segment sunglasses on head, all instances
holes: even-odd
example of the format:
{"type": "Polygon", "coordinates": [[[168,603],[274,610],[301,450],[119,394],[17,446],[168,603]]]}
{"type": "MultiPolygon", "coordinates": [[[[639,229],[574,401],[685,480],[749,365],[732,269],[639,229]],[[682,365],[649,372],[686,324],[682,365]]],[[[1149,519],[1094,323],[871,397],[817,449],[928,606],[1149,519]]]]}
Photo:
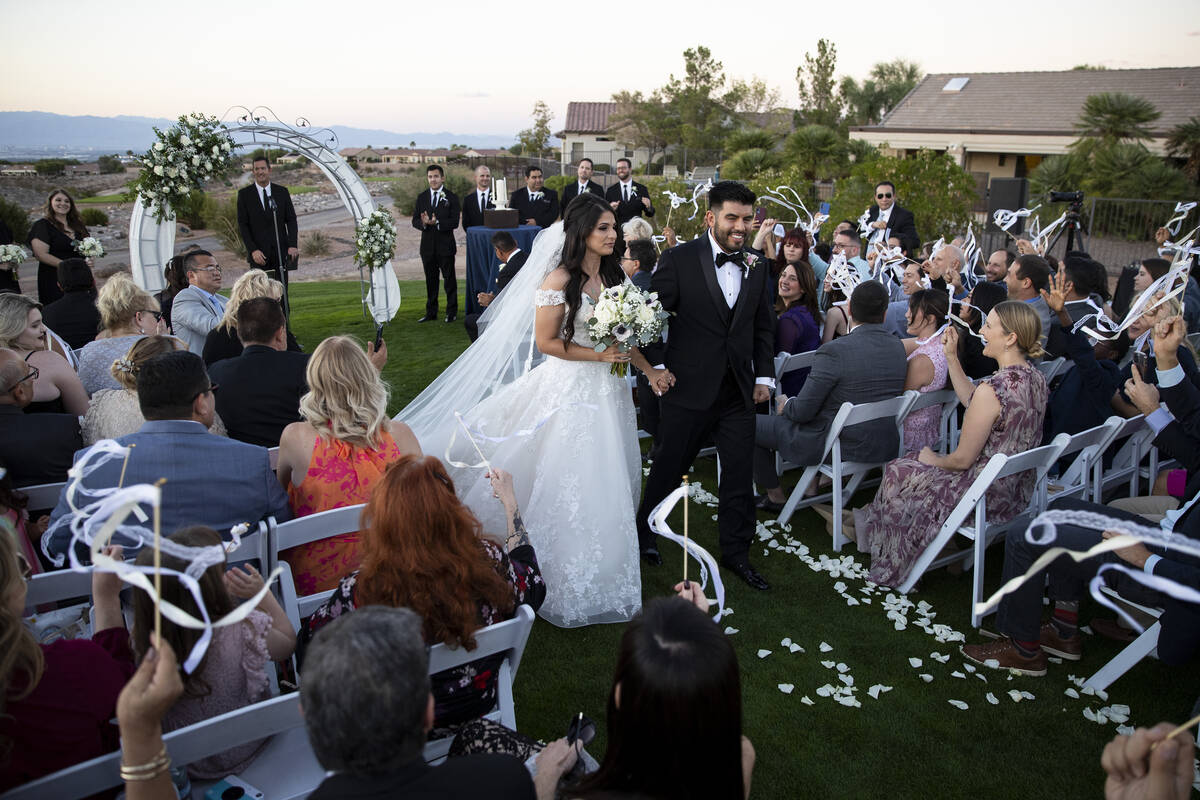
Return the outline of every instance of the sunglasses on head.
{"type": "Polygon", "coordinates": [[[888,199],[892,198],[892,193],[878,193],[876,196],[877,199],[888,199]]]}

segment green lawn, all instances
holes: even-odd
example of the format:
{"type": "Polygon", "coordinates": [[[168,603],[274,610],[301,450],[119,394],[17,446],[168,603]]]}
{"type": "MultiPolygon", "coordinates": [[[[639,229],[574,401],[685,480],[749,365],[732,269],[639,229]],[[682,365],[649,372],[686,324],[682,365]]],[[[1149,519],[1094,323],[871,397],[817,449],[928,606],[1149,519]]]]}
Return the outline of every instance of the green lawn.
{"type": "Polygon", "coordinates": [[[76,199],[76,202],[80,204],[119,204],[133,201],[124,193],[117,193],[119,194],[90,196],[76,199]]]}
{"type": "MultiPolygon", "coordinates": [[[[1053,665],[1047,678],[1013,678],[985,669],[986,684],[965,670],[955,643],[940,643],[916,626],[916,609],[908,612],[909,627],[897,632],[881,606],[886,592],[875,592],[871,604],[848,605],[834,585],[844,580],[846,593],[863,599],[864,581],[814,571],[796,555],[783,552],[787,536],[778,533],[779,549],[757,546],[751,556],[773,587],[768,593],[755,592],[729,575],[726,602],[735,612],[719,624],[737,629],[731,636],[741,664],[745,731],[757,749],[753,797],[1005,798],[1014,796],[1093,798],[1102,795],[1101,748],[1117,731],[1085,720],[1082,710],[1119,702],[1132,707],[1132,725],[1186,720],[1198,693],[1193,672],[1168,669],[1154,661],[1144,662],[1111,687],[1109,699],[1066,697],[1067,675],[1089,676],[1119,649],[1100,637],[1088,637],[1082,663],[1053,665]],[[822,666],[822,660],[848,665],[862,707],[845,707],[817,694],[819,686],[839,683],[836,669],[822,666]],[[1016,703],[1007,694],[1013,689],[1031,692],[1035,699],[1016,703]],[[874,683],[894,687],[874,700],[867,693],[874,683]],[[791,653],[779,643],[787,636],[806,651],[791,653]],[[952,656],[944,665],[929,657],[934,651],[952,656]],[[965,701],[970,708],[962,712],[948,703],[952,699],[965,701]],[[920,670],[909,666],[909,657],[922,658],[920,670]],[[794,684],[791,695],[779,691],[778,684],[794,684]],[[984,699],[989,691],[1000,700],[996,706],[984,699]],[[920,672],[934,676],[931,683],[921,681],[920,672]],[[822,654],[822,641],[833,647],[822,654]]],[[[547,739],[563,735],[570,716],[579,711],[603,721],[621,625],[562,631],[538,619],[515,686],[520,729],[547,739]]],[[[416,323],[425,303],[423,282],[406,281],[402,309],[386,332],[390,360],[384,374],[392,389],[391,411],[397,411],[459,354],[468,342],[461,324],[416,323]]],[[[308,351],[327,335],[346,332],[366,341],[374,326],[361,315],[357,283],[293,284],[293,329],[308,351]]],[[[970,573],[954,578],[942,572],[929,576],[912,600],[932,603],[936,620],[979,640],[969,629],[970,573]]],[[[644,597],[663,596],[682,575],[680,550],[665,546],[667,565],[643,571],[644,597]]],[[[811,510],[797,513],[790,536],[810,548],[812,559],[832,550],[821,520],[811,510]]],[[[715,507],[691,514],[691,536],[716,554],[715,507]]],[[[987,590],[997,588],[1003,552],[999,545],[988,552],[987,590]]],[[[714,460],[700,459],[693,478],[715,493],[714,460]]],[[[1083,621],[1105,610],[1083,609],[1083,621]]],[[[603,734],[590,750],[603,754],[603,734]]],[[[852,548],[843,552],[868,565],[852,548]]],[[[678,508],[672,526],[682,528],[678,508]]]]}

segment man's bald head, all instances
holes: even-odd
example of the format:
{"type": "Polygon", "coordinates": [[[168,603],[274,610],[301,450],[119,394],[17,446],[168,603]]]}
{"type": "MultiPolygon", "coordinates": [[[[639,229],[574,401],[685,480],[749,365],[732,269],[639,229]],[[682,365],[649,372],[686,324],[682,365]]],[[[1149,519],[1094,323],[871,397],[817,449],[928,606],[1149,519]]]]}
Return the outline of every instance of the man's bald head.
{"type": "Polygon", "coordinates": [[[0,347],[0,404],[14,404],[24,408],[32,398],[32,391],[25,391],[26,384],[23,379],[30,371],[29,367],[20,356],[10,349],[0,347]]]}

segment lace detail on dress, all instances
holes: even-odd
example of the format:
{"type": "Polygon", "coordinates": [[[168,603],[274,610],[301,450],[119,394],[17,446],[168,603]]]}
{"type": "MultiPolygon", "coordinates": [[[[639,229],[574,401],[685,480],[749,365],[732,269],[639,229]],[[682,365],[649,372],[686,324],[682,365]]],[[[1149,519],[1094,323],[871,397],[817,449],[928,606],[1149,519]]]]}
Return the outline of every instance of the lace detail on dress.
{"type": "Polygon", "coordinates": [[[535,307],[562,305],[566,303],[565,293],[559,290],[540,290],[535,291],[534,302],[535,307]]]}

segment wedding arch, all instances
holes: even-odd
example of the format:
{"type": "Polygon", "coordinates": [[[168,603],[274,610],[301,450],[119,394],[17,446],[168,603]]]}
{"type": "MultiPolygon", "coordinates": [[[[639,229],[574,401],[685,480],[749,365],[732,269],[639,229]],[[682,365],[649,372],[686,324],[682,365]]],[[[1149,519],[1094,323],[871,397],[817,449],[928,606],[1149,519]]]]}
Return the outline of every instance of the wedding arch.
{"type": "MultiPolygon", "coordinates": [[[[314,129],[306,119],[300,117],[294,126],[283,123],[269,109],[260,106],[253,109],[235,107],[226,112],[222,125],[237,148],[258,147],[274,147],[300,153],[316,165],[334,185],[343,204],[356,222],[369,215],[376,207],[366,184],[354,169],[337,153],[338,143],[336,134],[331,129],[314,129]]],[[[129,230],[130,265],[135,282],[146,291],[155,292],[164,287],[163,268],[174,253],[176,224],[172,215],[161,221],[156,219],[153,207],[145,205],[139,195],[132,211],[129,230]]],[[[390,320],[399,309],[401,291],[390,260],[384,268],[364,271],[360,265],[360,293],[364,309],[378,324],[390,320]]]]}

